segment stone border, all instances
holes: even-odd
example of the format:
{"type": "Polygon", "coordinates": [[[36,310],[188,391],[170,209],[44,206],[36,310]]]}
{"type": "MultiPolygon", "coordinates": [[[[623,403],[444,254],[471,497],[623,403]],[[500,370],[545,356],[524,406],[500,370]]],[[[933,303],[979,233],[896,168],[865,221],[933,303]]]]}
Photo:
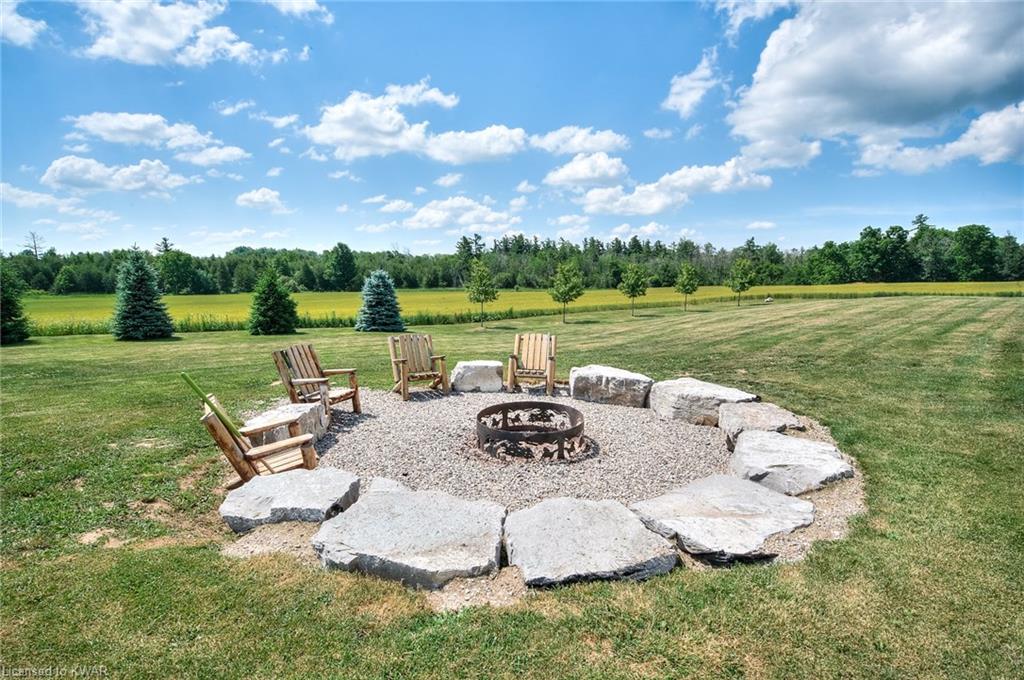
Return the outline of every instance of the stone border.
{"type": "MultiPolygon", "coordinates": [[[[826,428],[740,390],[689,378],[656,382],[645,376],[609,366],[573,367],[569,385],[572,398],[653,410],[661,417],[724,429],[733,452],[731,475],[712,475],[655,498],[624,506],[612,501],[585,501],[573,498],[548,499],[507,516],[502,506],[463,499],[439,491],[413,490],[387,479],[359,480],[363,493],[343,490],[344,502],[324,496],[323,482],[312,485],[321,493],[315,512],[302,508],[278,511],[260,488],[258,518],[238,517],[239,495],[252,494],[251,483],[229,493],[221,512],[236,531],[247,531],[257,525],[292,520],[322,523],[311,545],[324,567],[360,571],[401,581],[409,586],[436,589],[455,579],[492,574],[508,563],[521,569],[528,586],[550,586],[578,581],[625,578],[639,580],[671,570],[680,561],[692,567],[753,559],[792,561],[802,558],[815,540],[835,540],[845,535],[849,518],[864,511],[863,490],[853,460],[837,450],[826,428]],[[552,508],[558,521],[544,522],[544,509],[552,508]]],[[[316,477],[340,474],[334,467],[280,474],[266,480],[303,475],[316,477]]],[[[301,484],[277,484],[288,489],[290,509],[301,506],[301,484]]]]}

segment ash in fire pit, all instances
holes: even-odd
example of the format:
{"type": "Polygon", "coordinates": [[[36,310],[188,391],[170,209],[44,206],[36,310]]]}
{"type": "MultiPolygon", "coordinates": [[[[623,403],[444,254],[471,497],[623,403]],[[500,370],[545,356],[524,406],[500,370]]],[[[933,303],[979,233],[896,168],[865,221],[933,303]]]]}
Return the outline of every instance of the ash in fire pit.
{"type": "Polygon", "coordinates": [[[571,461],[586,457],[589,448],[583,434],[584,420],[582,413],[571,407],[551,402],[515,401],[498,404],[481,410],[477,416],[477,445],[480,450],[497,458],[548,461],[571,461]]]}

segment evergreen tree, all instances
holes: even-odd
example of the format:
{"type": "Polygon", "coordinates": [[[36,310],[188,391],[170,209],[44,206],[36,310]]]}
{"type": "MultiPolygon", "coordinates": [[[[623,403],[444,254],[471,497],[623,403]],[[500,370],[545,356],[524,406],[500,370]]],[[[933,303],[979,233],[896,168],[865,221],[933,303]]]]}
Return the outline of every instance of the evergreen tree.
{"type": "Polygon", "coordinates": [[[24,287],[22,282],[9,264],[4,264],[0,269],[0,344],[12,344],[22,342],[29,337],[28,319],[24,314],[21,299],[24,291],[24,287]]]}
{"type": "Polygon", "coordinates": [[[583,295],[584,291],[583,275],[575,261],[571,260],[559,265],[549,293],[554,301],[562,304],[562,322],[566,323],[566,308],[567,304],[574,301],[583,295]]]}
{"type": "Polygon", "coordinates": [[[161,297],[156,273],[141,250],[135,248],[128,252],[118,271],[116,287],[116,301],[112,332],[117,340],[143,340],[170,337],[173,333],[173,324],[161,297]]]}
{"type": "Polygon", "coordinates": [[[405,331],[405,326],[400,314],[400,310],[395,291],[394,282],[388,272],[383,270],[375,270],[365,279],[362,289],[363,304],[358,313],[354,327],[356,331],[405,331]]]}
{"type": "Polygon", "coordinates": [[[630,263],[623,273],[621,281],[617,287],[620,292],[630,299],[631,305],[631,316],[635,316],[635,299],[641,296],[645,296],[647,291],[649,275],[646,268],[638,264],[630,263]]]}
{"type": "Polygon", "coordinates": [[[755,272],[754,267],[751,261],[745,258],[738,258],[734,262],[729,275],[729,283],[731,290],[737,294],[737,306],[740,305],[741,294],[750,289],[753,284],[755,276],[755,272]]]}
{"type": "Polygon", "coordinates": [[[294,333],[298,324],[297,305],[280,281],[280,276],[273,267],[265,270],[257,282],[254,292],[248,325],[251,335],[273,335],[294,333]]]}
{"type": "Polygon", "coordinates": [[[675,283],[675,290],[684,296],[683,308],[686,312],[687,306],[688,296],[695,293],[698,289],[699,285],[699,280],[698,273],[695,267],[688,262],[684,262],[680,267],[675,283]]]}
{"type": "Polygon", "coordinates": [[[479,258],[471,261],[469,277],[466,283],[466,288],[470,302],[480,303],[480,326],[484,326],[484,304],[498,299],[498,291],[489,268],[479,258]]]}

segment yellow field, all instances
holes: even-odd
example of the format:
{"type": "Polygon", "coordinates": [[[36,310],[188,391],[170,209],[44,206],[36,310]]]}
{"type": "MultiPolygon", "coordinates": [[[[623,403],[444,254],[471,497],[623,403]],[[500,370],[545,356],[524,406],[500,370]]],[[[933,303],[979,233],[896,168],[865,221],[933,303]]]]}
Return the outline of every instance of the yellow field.
{"type": "MultiPolygon", "coordinates": [[[[1024,282],[954,282],[950,283],[861,283],[820,286],[764,286],[751,289],[743,297],[782,296],[867,296],[878,294],[990,295],[1000,293],[1024,293],[1024,282]]],[[[32,295],[25,298],[26,311],[37,326],[74,322],[103,322],[111,317],[114,304],[114,295],[70,295],[66,296],[32,295]]],[[[250,294],[222,294],[217,295],[169,296],[164,298],[173,317],[200,316],[235,321],[247,318],[251,298],[250,294]]],[[[463,290],[455,289],[399,290],[399,302],[405,315],[420,313],[449,314],[474,311],[463,290]]],[[[316,317],[335,315],[341,317],[353,316],[358,310],[361,296],[356,292],[296,293],[300,314],[316,317]]],[[[555,310],[559,308],[544,290],[501,291],[498,301],[487,305],[487,310],[555,310]]],[[[628,302],[617,290],[588,290],[574,306],[599,306],[623,304],[628,302]]],[[[669,304],[681,301],[681,296],[669,288],[653,288],[637,302],[669,304]]],[[[732,294],[726,286],[709,286],[700,288],[690,301],[726,298],[732,294]]]]}

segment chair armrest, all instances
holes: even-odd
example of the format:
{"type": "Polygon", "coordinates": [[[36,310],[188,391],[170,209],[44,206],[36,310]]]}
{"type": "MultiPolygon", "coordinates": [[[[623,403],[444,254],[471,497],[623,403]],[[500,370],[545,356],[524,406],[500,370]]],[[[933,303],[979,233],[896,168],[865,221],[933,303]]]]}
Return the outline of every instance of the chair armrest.
{"type": "Polygon", "coordinates": [[[393,358],[392,363],[396,364],[401,363],[407,363],[408,359],[404,358],[397,358],[399,359],[394,359],[393,358]]]}
{"type": "Polygon", "coordinates": [[[432,360],[444,360],[446,357],[446,355],[434,355],[429,358],[432,360]]]}
{"type": "Polygon", "coordinates": [[[312,444],[313,434],[305,434],[252,448],[244,454],[247,459],[254,460],[287,450],[292,449],[299,448],[312,444]]]}
{"type": "Polygon", "coordinates": [[[322,383],[327,383],[328,381],[326,377],[322,378],[315,378],[293,379],[290,382],[294,385],[306,385],[322,383]]]}
{"type": "Polygon", "coordinates": [[[348,374],[352,374],[356,373],[357,369],[353,368],[344,368],[340,369],[323,369],[323,374],[326,376],[339,375],[348,374]]]}
{"type": "Polygon", "coordinates": [[[283,416],[274,421],[259,425],[250,426],[246,426],[239,428],[239,433],[247,437],[253,434],[257,434],[276,429],[280,427],[287,426],[298,422],[300,418],[287,416],[283,416]]]}

